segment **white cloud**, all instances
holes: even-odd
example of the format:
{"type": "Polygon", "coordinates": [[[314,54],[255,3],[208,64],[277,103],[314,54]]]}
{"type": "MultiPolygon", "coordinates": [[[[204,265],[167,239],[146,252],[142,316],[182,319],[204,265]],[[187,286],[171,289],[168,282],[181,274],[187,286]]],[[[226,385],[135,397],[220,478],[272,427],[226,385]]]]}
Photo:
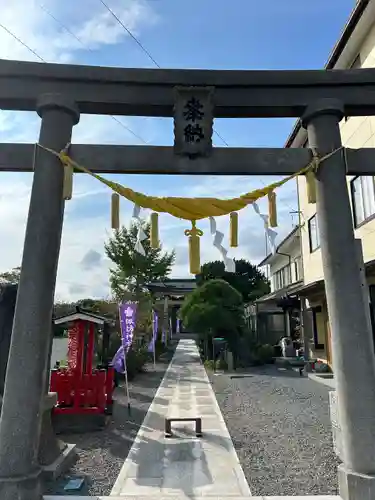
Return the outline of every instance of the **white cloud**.
{"type": "MultiPolygon", "coordinates": [[[[59,0],[52,0],[45,4],[46,11],[42,8],[40,0],[13,0],[5,6],[1,6],[1,24],[26,44],[42,58],[48,62],[65,62],[75,60],[77,56],[76,52],[84,48],[80,42],[63,28],[59,23],[67,27],[76,37],[80,39],[86,48],[96,50],[105,45],[115,45],[129,36],[120,25],[99,1],[83,0],[67,0],[63,2],[59,0]],[[52,14],[59,22],[54,21],[48,14],[46,10],[52,14]]],[[[112,9],[128,28],[136,33],[143,26],[152,24],[157,21],[157,16],[145,0],[112,0],[109,5],[112,9]]],[[[36,56],[4,30],[0,28],[0,58],[37,61],[36,56]]]]}
{"type": "MultiPolygon", "coordinates": [[[[225,236],[223,244],[229,251],[229,256],[238,259],[243,258],[248,259],[255,264],[264,258],[266,253],[266,241],[263,223],[251,206],[239,211],[239,248],[229,248],[229,216],[216,217],[217,227],[225,236]]],[[[181,187],[176,195],[198,197],[215,197],[226,198],[235,197],[273,182],[276,178],[265,178],[266,184],[257,177],[233,176],[211,176],[198,178],[197,182],[193,187],[185,188],[181,187]]],[[[168,250],[176,249],[176,264],[173,271],[173,277],[189,277],[188,252],[188,238],[184,236],[184,229],[189,227],[189,222],[173,219],[165,214],[160,216],[160,227],[161,239],[168,250]]],[[[278,190],[278,228],[276,228],[278,235],[277,241],[281,241],[292,229],[292,218],[289,212],[296,209],[295,183],[293,181],[278,190]]],[[[213,245],[208,221],[204,220],[197,223],[198,227],[203,230],[204,234],[201,238],[201,263],[221,259],[219,252],[213,245]]],[[[265,199],[260,199],[259,205],[263,213],[267,213],[267,203],[265,199]]],[[[267,245],[267,252],[271,251],[269,245],[267,245]]]]}
{"type": "MultiPolygon", "coordinates": [[[[77,37],[88,47],[95,48],[103,44],[117,44],[126,35],[123,28],[112,15],[111,13],[102,6],[101,12],[90,18],[85,20],[76,32],[77,37]]],[[[156,22],[157,18],[156,14],[151,9],[147,2],[138,0],[122,1],[118,0],[115,2],[112,1],[110,5],[111,9],[128,29],[135,35],[139,35],[139,25],[146,23],[150,24],[156,22]]]]}
{"type": "MultiPolygon", "coordinates": [[[[84,296],[105,297],[109,295],[108,271],[110,263],[104,256],[104,243],[110,235],[110,192],[94,180],[83,175],[75,175],[73,199],[66,203],[65,217],[56,291],[57,298],[63,300],[80,298],[84,296]]],[[[7,244],[0,248],[0,271],[5,271],[20,264],[31,184],[31,175],[2,174],[6,176],[0,186],[0,233],[7,244]]],[[[237,258],[246,258],[255,263],[265,256],[265,239],[263,225],[258,217],[249,206],[239,213],[240,245],[237,249],[229,248],[228,238],[229,230],[229,221],[227,216],[217,218],[217,226],[225,235],[224,243],[229,250],[229,256],[237,258]]],[[[189,223],[161,213],[160,220],[160,238],[166,250],[176,249],[177,257],[173,272],[174,277],[189,277],[188,252],[188,238],[184,236],[184,229],[189,228],[189,223]]],[[[201,242],[201,263],[220,259],[220,253],[213,247],[208,220],[203,220],[197,224],[204,232],[201,242]]],[[[281,239],[291,228],[291,219],[288,213],[288,208],[280,204],[279,209],[280,224],[278,229],[281,239]]],[[[131,204],[126,202],[121,204],[121,222],[128,226],[130,221],[131,204]]],[[[226,195],[219,185],[221,178],[212,178],[207,183],[207,191],[203,191],[201,195],[209,195],[211,182],[216,180],[215,185],[221,195],[226,195]]],[[[238,186],[234,194],[227,177],[228,187],[227,196],[240,193],[238,186]]],[[[265,202],[261,201],[262,210],[266,211],[265,202]]],[[[149,211],[143,211],[142,215],[147,218],[149,211]]]]}
{"type": "MultiPolygon", "coordinates": [[[[104,243],[110,234],[109,219],[110,192],[96,181],[83,175],[76,175],[74,182],[74,198],[66,204],[65,217],[56,291],[57,299],[66,300],[75,300],[84,296],[104,297],[109,295],[108,276],[109,263],[104,254],[104,243]]],[[[71,61],[80,62],[84,51],[82,45],[41,9],[38,0],[13,0],[2,7],[0,23],[7,27],[47,61],[62,62],[71,61]]],[[[47,9],[81,39],[88,49],[97,53],[100,65],[100,49],[110,46],[117,47],[129,36],[97,0],[49,0],[46,4],[47,9]]],[[[32,178],[30,174],[2,174],[0,186],[0,234],[4,243],[0,248],[0,272],[20,265],[32,178]]],[[[124,128],[107,116],[90,116],[84,115],[73,131],[73,143],[102,143],[115,144],[140,142],[124,127],[128,126],[143,138],[156,140],[162,130],[164,137],[172,132],[171,120],[161,120],[121,118],[124,128]]],[[[175,186],[173,195],[232,197],[262,186],[258,178],[242,177],[212,177],[194,177],[194,184],[182,182],[175,186]]],[[[244,257],[256,262],[264,256],[264,230],[258,217],[248,208],[240,213],[240,248],[229,250],[232,257],[244,257]]],[[[161,239],[166,249],[177,249],[177,261],[172,274],[177,277],[190,277],[187,259],[188,239],[184,235],[184,230],[190,225],[185,221],[177,220],[163,214],[160,219],[161,239]]],[[[0,112],[0,126],[3,140],[10,142],[36,142],[39,134],[40,120],[36,113],[14,112],[0,112]]],[[[135,33],[141,33],[143,28],[157,22],[157,15],[147,0],[111,0],[109,4],[126,25],[135,33]]],[[[7,33],[0,28],[0,58],[27,60],[36,60],[35,56],[7,33]]],[[[201,262],[220,259],[220,255],[213,246],[207,220],[198,224],[205,232],[201,242],[201,262]]],[[[290,228],[290,218],[286,207],[280,210],[280,232],[282,237],[290,228]]],[[[129,203],[122,203],[122,223],[129,224],[131,208],[129,203]]],[[[228,216],[217,219],[218,227],[227,237],[229,225],[228,216]]],[[[170,191],[159,185],[152,192],[156,195],[171,195],[170,191]]],[[[292,195],[291,187],[280,190],[280,200],[287,199],[292,195]]],[[[261,208],[267,209],[262,201],[261,208]]],[[[279,208],[285,207],[283,201],[279,208]]]]}
{"type": "MultiPolygon", "coordinates": [[[[69,204],[74,202],[67,202],[58,274],[57,289],[57,297],[61,299],[79,298],[79,294],[72,294],[71,287],[77,291],[77,285],[85,285],[88,295],[92,294],[94,289],[97,296],[105,296],[109,294],[108,283],[108,264],[103,256],[103,244],[106,238],[109,218],[104,214],[90,219],[89,224],[83,225],[85,221],[79,218],[80,204],[85,203],[89,197],[89,193],[84,197],[77,196],[74,200],[76,217],[72,215],[69,204]],[[96,253],[102,256],[97,267],[87,265],[91,254],[91,264],[96,253]]],[[[23,244],[31,186],[31,175],[2,174],[3,180],[0,186],[0,232],[2,241],[7,243],[0,246],[0,270],[4,271],[19,265],[21,261],[23,244]]],[[[83,190],[85,182],[83,177],[76,179],[78,196],[83,190]]]]}
{"type": "MultiPolygon", "coordinates": [[[[7,29],[26,44],[42,58],[48,62],[80,62],[84,47],[100,55],[100,49],[109,45],[116,46],[130,37],[99,1],[53,0],[46,2],[45,7],[59,22],[54,21],[40,6],[39,0],[13,0],[1,6],[0,49],[0,58],[37,61],[38,57],[8,33],[7,29]],[[81,43],[60,25],[65,26],[80,39],[81,43]]],[[[76,299],[83,295],[104,296],[108,294],[108,263],[103,254],[103,244],[108,235],[109,219],[109,192],[96,182],[83,176],[75,176],[74,199],[66,204],[66,210],[56,293],[59,299],[76,299]],[[106,193],[108,197],[108,212],[82,219],[82,209],[106,193]],[[87,258],[91,255],[101,255],[96,267],[87,268],[87,258]]],[[[21,260],[24,236],[31,186],[31,174],[3,174],[0,186],[0,235],[7,244],[0,247],[0,270],[6,270],[19,265],[21,260]]],[[[88,116],[84,115],[73,133],[73,141],[85,143],[138,143],[126,127],[136,130],[132,121],[121,117],[124,128],[107,116],[88,116]]],[[[36,113],[1,111],[0,116],[0,127],[2,131],[2,140],[9,142],[36,142],[39,134],[40,120],[36,113]]],[[[109,5],[127,27],[138,35],[141,29],[158,21],[156,13],[145,0],[110,0],[109,5]]],[[[146,132],[152,132],[149,125],[146,132]]]]}
{"type": "Polygon", "coordinates": [[[96,268],[100,265],[101,265],[103,258],[102,254],[96,250],[90,249],[83,257],[81,261],[81,265],[82,269],[90,271],[96,268]]]}

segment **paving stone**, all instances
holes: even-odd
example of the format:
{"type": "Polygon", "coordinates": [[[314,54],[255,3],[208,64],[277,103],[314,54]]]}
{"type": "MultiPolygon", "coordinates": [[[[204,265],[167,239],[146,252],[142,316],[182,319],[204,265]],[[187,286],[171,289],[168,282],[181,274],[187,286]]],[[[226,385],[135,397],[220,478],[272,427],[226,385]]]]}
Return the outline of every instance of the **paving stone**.
{"type": "Polygon", "coordinates": [[[151,406],[143,424],[139,430],[128,458],[125,462],[111,493],[111,500],[117,495],[155,497],[166,495],[170,500],[174,495],[179,498],[210,497],[226,496],[247,498],[251,496],[249,488],[244,476],[223,418],[222,417],[204,367],[199,361],[198,350],[194,342],[189,340],[184,340],[179,343],[172,362],[151,406]],[[202,417],[202,425],[203,437],[198,439],[195,435],[195,423],[185,422],[172,422],[172,439],[164,438],[165,416],[175,417],[202,417]],[[184,367],[189,364],[189,371],[184,367]],[[152,465],[154,461],[160,465],[152,465]]]}

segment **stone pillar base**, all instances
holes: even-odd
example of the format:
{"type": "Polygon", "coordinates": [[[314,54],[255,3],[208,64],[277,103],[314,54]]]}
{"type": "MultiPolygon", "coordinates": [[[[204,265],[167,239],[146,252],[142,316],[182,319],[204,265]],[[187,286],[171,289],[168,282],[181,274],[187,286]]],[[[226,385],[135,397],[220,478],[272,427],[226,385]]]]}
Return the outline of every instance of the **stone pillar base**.
{"type": "Polygon", "coordinates": [[[51,418],[52,409],[57,402],[57,394],[49,392],[44,397],[40,440],[39,444],[38,457],[39,464],[42,466],[47,466],[54,462],[64,450],[66,446],[65,443],[57,438],[54,431],[51,418]]]}
{"type": "Polygon", "coordinates": [[[67,471],[77,462],[78,456],[75,444],[67,444],[65,448],[56,459],[55,461],[47,465],[42,466],[42,476],[41,476],[44,481],[54,481],[67,471]]]}
{"type": "Polygon", "coordinates": [[[25,477],[14,477],[6,478],[0,477],[0,496],[1,500],[43,500],[40,476],[40,470],[36,470],[35,473],[25,477]]]}
{"type": "Polygon", "coordinates": [[[346,470],[343,464],[338,467],[338,477],[340,497],[344,500],[375,500],[375,475],[371,475],[361,474],[346,470]]]}
{"type": "Polygon", "coordinates": [[[55,405],[57,401],[57,394],[49,392],[44,399],[41,436],[39,446],[38,459],[39,463],[42,467],[42,479],[48,481],[57,479],[62,474],[68,470],[76,461],[78,457],[75,444],[68,444],[57,438],[52,425],[52,409],[55,405]]]}

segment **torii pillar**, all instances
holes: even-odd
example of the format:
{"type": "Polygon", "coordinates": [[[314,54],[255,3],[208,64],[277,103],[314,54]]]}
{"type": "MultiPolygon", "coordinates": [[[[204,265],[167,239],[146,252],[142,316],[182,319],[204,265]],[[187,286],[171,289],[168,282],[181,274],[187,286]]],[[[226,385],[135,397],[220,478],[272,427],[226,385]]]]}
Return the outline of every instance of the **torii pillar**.
{"type": "MultiPolygon", "coordinates": [[[[333,366],[335,376],[339,418],[342,438],[343,464],[339,466],[339,480],[340,494],[343,500],[375,500],[375,361],[372,334],[370,330],[369,309],[364,300],[358,258],[358,251],[354,236],[353,224],[346,177],[346,168],[344,152],[339,150],[321,164],[316,175],[317,209],[327,304],[332,336],[333,366]]],[[[334,99],[323,99],[309,107],[303,117],[303,125],[307,129],[309,147],[315,149],[320,158],[342,147],[339,124],[344,115],[342,103],[334,99]]]]}
{"type": "MultiPolygon", "coordinates": [[[[48,369],[47,362],[49,354],[53,304],[64,212],[63,188],[64,170],[58,158],[40,148],[36,150],[33,181],[25,238],[19,287],[17,297],[0,424],[0,500],[42,500],[40,481],[41,470],[37,457],[41,426],[42,408],[48,369]]],[[[39,143],[54,150],[61,151],[71,139],[72,127],[79,122],[79,112],[74,102],[59,94],[43,94],[39,100],[37,110],[42,119],[39,143]]]]}

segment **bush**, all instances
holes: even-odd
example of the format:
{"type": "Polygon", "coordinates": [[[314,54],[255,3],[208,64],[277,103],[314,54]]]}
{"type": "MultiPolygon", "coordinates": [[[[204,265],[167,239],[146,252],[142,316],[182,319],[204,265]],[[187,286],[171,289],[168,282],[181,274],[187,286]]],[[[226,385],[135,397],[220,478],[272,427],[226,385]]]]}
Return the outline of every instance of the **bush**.
{"type": "Polygon", "coordinates": [[[274,347],[268,344],[260,345],[255,343],[254,339],[249,336],[243,337],[240,342],[240,347],[239,351],[240,355],[236,365],[237,368],[245,368],[249,366],[260,366],[266,364],[273,363],[274,361],[275,352],[274,347]]]}
{"type": "Polygon", "coordinates": [[[162,341],[161,339],[157,339],[155,345],[155,357],[157,358],[165,352],[166,352],[167,349],[165,345],[162,341]]]}
{"type": "Polygon", "coordinates": [[[248,328],[244,328],[242,332],[242,337],[239,339],[237,353],[238,351],[238,357],[236,361],[236,367],[243,368],[259,364],[257,353],[258,346],[253,334],[248,328]]]}
{"type": "Polygon", "coordinates": [[[128,379],[129,380],[133,379],[136,375],[138,373],[142,372],[146,363],[148,360],[148,356],[147,347],[143,346],[139,348],[132,347],[128,352],[126,356],[126,363],[128,379]]]}
{"type": "Polygon", "coordinates": [[[218,359],[216,362],[216,369],[219,370],[224,370],[224,371],[228,370],[228,366],[227,362],[223,359],[218,359]]]}
{"type": "Polygon", "coordinates": [[[139,372],[143,371],[144,367],[148,360],[148,351],[147,346],[143,346],[136,350],[136,363],[138,372],[139,372]]]}
{"type": "Polygon", "coordinates": [[[256,353],[259,360],[262,364],[266,364],[273,363],[274,351],[274,347],[268,344],[264,344],[264,345],[259,346],[256,353]]]}
{"type": "Polygon", "coordinates": [[[214,360],[206,360],[204,363],[204,367],[205,367],[207,371],[214,371],[215,365],[215,364],[214,360]]]}
{"type": "Polygon", "coordinates": [[[235,347],[238,335],[243,325],[243,302],[242,295],[225,281],[218,279],[212,279],[203,284],[186,297],[180,311],[181,317],[185,326],[199,334],[201,338],[205,338],[208,332],[215,337],[222,337],[226,340],[231,351],[235,353],[235,347]]]}

